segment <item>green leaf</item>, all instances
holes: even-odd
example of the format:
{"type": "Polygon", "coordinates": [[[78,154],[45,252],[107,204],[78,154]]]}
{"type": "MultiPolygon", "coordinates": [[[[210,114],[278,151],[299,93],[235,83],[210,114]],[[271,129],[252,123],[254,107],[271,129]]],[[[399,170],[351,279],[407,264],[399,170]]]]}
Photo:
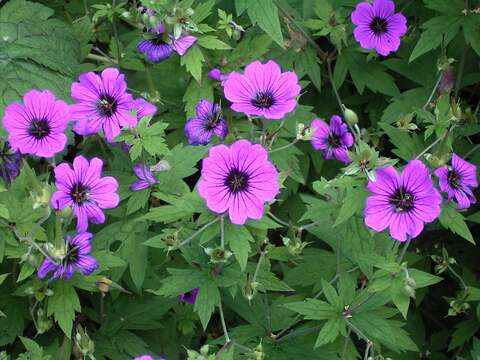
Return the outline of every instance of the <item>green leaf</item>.
{"type": "Polygon", "coordinates": [[[345,324],[344,320],[340,317],[336,317],[328,320],[322,328],[319,334],[315,343],[314,348],[317,348],[326,344],[333,342],[338,336],[343,328],[345,328],[345,324]]]}
{"type": "Polygon", "coordinates": [[[480,324],[477,319],[473,317],[467,320],[461,322],[455,325],[456,330],[452,333],[451,340],[448,347],[448,351],[450,351],[461,346],[471,339],[480,328],[480,324]]]}
{"type": "Polygon", "coordinates": [[[55,320],[68,338],[71,338],[72,332],[73,322],[75,318],[75,311],[79,312],[81,309],[79,298],[75,290],[71,284],[60,280],[61,281],[56,281],[53,287],[53,296],[49,298],[48,305],[47,316],[53,315],[55,320]]]}
{"type": "Polygon", "coordinates": [[[478,20],[478,14],[474,15],[470,14],[465,18],[462,23],[463,31],[466,43],[470,45],[474,49],[476,53],[480,56],[480,23],[478,20]]]}
{"type": "Polygon", "coordinates": [[[364,208],[365,200],[368,194],[368,192],[364,188],[359,187],[355,188],[350,188],[348,189],[338,216],[333,226],[335,227],[343,223],[364,208]]]}
{"type": "Polygon", "coordinates": [[[225,223],[225,240],[229,245],[232,251],[240,266],[242,271],[244,271],[246,267],[250,250],[250,242],[255,242],[252,236],[246,227],[234,225],[227,221],[225,223]]]}
{"type": "Polygon", "coordinates": [[[415,281],[415,288],[421,288],[436,284],[437,283],[443,280],[442,278],[420,270],[416,269],[409,269],[409,276],[412,277],[415,281]]]}
{"type": "Polygon", "coordinates": [[[320,91],[321,89],[321,70],[315,50],[309,46],[300,51],[296,60],[296,65],[303,69],[307,74],[310,79],[316,88],[320,91]]]}
{"type": "Polygon", "coordinates": [[[423,144],[418,136],[414,134],[410,135],[408,131],[400,129],[384,123],[380,123],[381,128],[386,132],[390,140],[396,147],[393,151],[396,155],[403,159],[407,161],[411,159],[416,157],[423,149],[423,144]]]}
{"type": "Polygon", "coordinates": [[[229,45],[224,42],[220,40],[215,36],[207,35],[198,38],[198,44],[202,47],[209,49],[218,50],[228,50],[232,48],[229,45]]]}
{"type": "Polygon", "coordinates": [[[210,279],[205,279],[205,281],[199,285],[199,290],[198,295],[194,307],[194,309],[198,314],[204,330],[207,326],[216,306],[220,304],[220,293],[215,283],[210,279]]]}
{"type": "Polygon", "coordinates": [[[473,244],[475,244],[473,237],[464,219],[465,219],[454,207],[453,203],[449,203],[448,205],[442,207],[442,211],[439,218],[441,225],[445,228],[462,237],[473,244]]]}
{"type": "Polygon", "coordinates": [[[6,274],[1,274],[0,277],[0,285],[4,282],[7,277],[8,277],[9,273],[4,273],[6,274]]]}
{"type": "Polygon", "coordinates": [[[278,13],[278,9],[273,0],[249,0],[248,9],[248,14],[253,24],[257,24],[263,30],[279,45],[283,48],[284,46],[283,37],[280,24],[278,13]]]}
{"type": "Polygon", "coordinates": [[[198,24],[208,17],[211,13],[212,8],[215,4],[215,0],[206,0],[208,1],[203,1],[196,7],[193,15],[192,16],[192,21],[197,24],[198,24]]]}
{"type": "Polygon", "coordinates": [[[203,99],[206,99],[213,102],[213,89],[212,82],[208,79],[204,79],[201,83],[192,80],[189,85],[183,97],[183,101],[185,104],[185,110],[187,117],[194,117],[196,113],[195,109],[199,101],[203,99]]]}
{"type": "Polygon", "coordinates": [[[127,211],[126,215],[129,215],[135,212],[140,209],[144,208],[147,204],[151,193],[150,189],[145,189],[138,191],[134,191],[129,198],[127,205],[127,211]]]}
{"type": "Polygon", "coordinates": [[[322,284],[323,292],[328,302],[334,307],[338,310],[343,308],[343,304],[340,299],[334,287],[328,282],[324,280],[323,279],[322,284]]]}
{"type": "Polygon", "coordinates": [[[121,249],[121,256],[128,262],[130,275],[138,291],[142,288],[142,285],[145,278],[146,271],[148,264],[148,246],[142,246],[143,235],[146,229],[146,223],[135,223],[135,225],[130,223],[128,228],[130,231],[126,232],[125,237],[123,240],[123,245],[121,249]]]}
{"type": "Polygon", "coordinates": [[[205,60],[203,55],[200,49],[197,44],[194,44],[185,55],[181,57],[181,65],[186,67],[187,71],[195,78],[197,82],[200,82],[202,78],[202,64],[205,60]]]}
{"type": "Polygon", "coordinates": [[[8,209],[4,204],[0,204],[0,217],[1,217],[8,220],[10,217],[10,215],[8,209]]]}
{"type": "Polygon", "coordinates": [[[338,311],[330,304],[326,302],[320,300],[312,299],[306,299],[305,301],[288,303],[284,305],[287,308],[304,316],[306,320],[325,320],[329,319],[334,318],[338,315],[338,311]]]}

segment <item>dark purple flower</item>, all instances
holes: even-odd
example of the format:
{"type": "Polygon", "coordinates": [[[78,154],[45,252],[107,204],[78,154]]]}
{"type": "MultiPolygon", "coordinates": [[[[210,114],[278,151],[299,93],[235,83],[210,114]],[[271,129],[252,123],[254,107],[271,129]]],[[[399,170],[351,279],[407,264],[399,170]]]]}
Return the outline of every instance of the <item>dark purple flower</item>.
{"type": "Polygon", "coordinates": [[[138,98],[133,101],[133,107],[136,111],[136,113],[138,120],[139,120],[144,117],[150,116],[154,116],[157,111],[157,107],[149,102],[143,98],[138,98]]]}
{"type": "Polygon", "coordinates": [[[281,119],[288,113],[294,110],[297,104],[296,98],[299,94],[301,89],[298,83],[298,76],[293,72],[286,72],[282,73],[279,65],[270,59],[266,64],[256,61],[248,65],[245,69],[244,74],[234,72],[230,73],[223,84],[225,97],[232,103],[231,109],[237,112],[241,112],[250,116],[261,116],[267,119],[281,119]]]}
{"type": "Polygon", "coordinates": [[[69,106],[63,101],[56,100],[55,96],[48,90],[41,91],[35,90],[30,90],[24,95],[23,100],[24,104],[12,103],[6,107],[3,119],[3,125],[8,133],[8,140],[12,149],[17,150],[24,154],[32,154],[41,157],[53,157],[56,153],[60,152],[64,149],[67,142],[67,137],[64,133],[68,125],[70,118],[69,106]]]}
{"type": "Polygon", "coordinates": [[[6,184],[10,184],[20,173],[20,169],[22,161],[22,156],[18,151],[13,151],[6,141],[3,146],[0,150],[0,177],[3,178],[6,184]]]}
{"type": "Polygon", "coordinates": [[[370,180],[367,188],[372,194],[367,200],[364,212],[366,225],[379,232],[389,227],[391,237],[402,242],[408,239],[417,237],[422,231],[425,223],[433,222],[440,215],[442,198],[433,184],[427,167],[420,160],[411,160],[403,170],[400,177],[392,165],[376,171],[376,181],[370,180]]]}
{"type": "Polygon", "coordinates": [[[73,128],[75,132],[81,135],[93,135],[103,130],[106,139],[110,142],[120,133],[122,127],[135,127],[137,124],[137,117],[130,112],[134,106],[132,97],[127,91],[127,85],[125,81],[125,76],[119,72],[116,68],[105,68],[100,75],[90,72],[80,75],[79,82],[72,83],[71,92],[71,97],[78,102],[71,106],[72,119],[76,121],[73,128]]]}
{"type": "Polygon", "coordinates": [[[351,160],[348,155],[348,148],[352,146],[354,142],[353,136],[348,130],[348,126],[342,121],[341,117],[337,115],[333,115],[330,120],[330,126],[328,126],[326,122],[321,119],[316,119],[312,121],[311,126],[313,130],[313,136],[311,143],[315,150],[324,150],[324,158],[328,160],[334,158],[344,163],[349,163],[351,160]]]}
{"type": "Polygon", "coordinates": [[[118,188],[118,183],[116,179],[112,177],[101,177],[103,161],[98,158],[93,158],[89,161],[81,155],[76,157],[73,162],[73,170],[68,163],[63,163],[54,168],[57,191],[52,194],[51,201],[52,207],[57,210],[70,206],[77,218],[77,231],[82,232],[87,230],[89,220],[93,223],[97,224],[105,222],[105,215],[101,209],[115,208],[119,202],[119,197],[116,192],[118,188]]]}
{"type": "Polygon", "coordinates": [[[140,53],[144,54],[149,61],[153,63],[158,63],[169,58],[172,54],[173,50],[170,44],[170,40],[169,36],[165,33],[165,29],[162,24],[158,24],[157,28],[153,29],[154,28],[150,29],[150,33],[148,34],[148,38],[143,40],[138,44],[137,49],[140,53]]]}
{"type": "Polygon", "coordinates": [[[205,99],[199,102],[196,107],[196,117],[188,119],[185,125],[185,133],[190,145],[205,145],[209,144],[214,133],[222,140],[228,135],[228,124],[221,116],[221,109],[218,104],[213,104],[205,99]]]}
{"type": "Polygon", "coordinates": [[[48,273],[53,272],[52,278],[56,279],[60,278],[61,279],[67,280],[71,278],[76,270],[80,271],[83,275],[87,276],[94,272],[98,267],[96,259],[89,255],[92,249],[91,244],[92,234],[87,232],[77,234],[73,239],[69,236],[65,236],[66,243],[65,256],[56,263],[50,258],[45,259],[38,270],[38,276],[40,279],[44,279],[48,273]]]}
{"type": "Polygon", "coordinates": [[[268,159],[268,154],[264,147],[259,144],[252,144],[246,140],[238,140],[229,147],[222,145],[215,146],[210,149],[208,157],[204,158],[202,163],[201,178],[198,184],[199,195],[206,201],[207,207],[212,211],[220,214],[228,211],[230,220],[234,224],[243,225],[249,219],[260,220],[263,215],[265,202],[274,200],[279,191],[278,172],[274,165],[268,159]]]}
{"type": "Polygon", "coordinates": [[[196,299],[198,295],[199,289],[200,288],[194,288],[189,291],[185,293],[179,295],[179,300],[186,303],[193,304],[191,305],[195,304],[196,299]]]}
{"type": "Polygon", "coordinates": [[[148,188],[158,183],[157,179],[149,167],[145,165],[141,164],[136,164],[133,166],[133,170],[139,180],[138,180],[129,187],[133,191],[137,191],[148,188]]]}
{"type": "Polygon", "coordinates": [[[452,156],[452,163],[451,167],[445,166],[436,169],[434,173],[439,178],[439,186],[442,192],[446,192],[448,196],[448,200],[456,199],[459,209],[465,209],[470,207],[470,205],[476,203],[476,199],[471,189],[478,187],[477,176],[477,170],[476,166],[459,157],[455,152],[452,156]]]}
{"type": "Polygon", "coordinates": [[[375,49],[379,55],[387,56],[391,52],[397,51],[400,45],[400,38],[407,32],[406,19],[401,13],[395,13],[395,3],[391,0],[374,0],[372,4],[366,1],[360,2],[356,7],[351,16],[352,22],[356,27],[354,31],[354,37],[359,42],[361,47],[365,49],[375,49]]]}

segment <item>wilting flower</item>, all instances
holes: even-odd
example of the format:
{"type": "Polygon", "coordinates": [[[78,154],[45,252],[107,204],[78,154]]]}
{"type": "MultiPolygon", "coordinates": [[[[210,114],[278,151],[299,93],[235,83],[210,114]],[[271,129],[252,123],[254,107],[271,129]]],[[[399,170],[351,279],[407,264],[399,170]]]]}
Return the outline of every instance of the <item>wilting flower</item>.
{"type": "Polygon", "coordinates": [[[206,204],[209,209],[217,213],[223,213],[228,211],[231,222],[235,224],[244,224],[248,218],[258,220],[262,218],[264,210],[264,202],[273,200],[279,191],[278,172],[275,167],[268,159],[268,152],[260,144],[252,144],[246,140],[238,140],[229,147],[222,145],[218,145],[211,148],[208,157],[203,160],[201,174],[202,176],[198,184],[200,196],[206,200],[206,204]]]}
{"type": "Polygon", "coordinates": [[[256,61],[248,65],[245,69],[244,75],[233,71],[223,83],[225,96],[232,103],[231,109],[237,112],[242,112],[248,115],[262,116],[267,119],[281,119],[288,113],[294,110],[297,104],[297,97],[300,92],[297,75],[293,72],[286,72],[282,73],[279,65],[270,59],[266,64],[256,61]]]}
{"type": "Polygon", "coordinates": [[[6,141],[3,146],[0,150],[0,177],[3,178],[6,184],[10,184],[20,173],[20,168],[22,161],[22,156],[18,151],[13,151],[6,141]]]}
{"type": "Polygon", "coordinates": [[[149,116],[153,116],[157,111],[157,107],[153,104],[149,103],[148,101],[143,98],[138,98],[133,101],[133,107],[136,111],[137,118],[140,120],[141,118],[149,116]]]}
{"type": "Polygon", "coordinates": [[[395,3],[391,0],[374,0],[372,5],[368,1],[360,2],[352,13],[352,23],[357,26],[354,31],[354,37],[360,44],[363,49],[375,49],[381,55],[386,56],[391,52],[397,51],[400,45],[400,38],[407,32],[406,19],[401,13],[395,13],[395,3]]]}
{"type": "Polygon", "coordinates": [[[120,134],[121,127],[129,126],[133,127],[137,125],[137,117],[129,111],[134,108],[132,96],[127,91],[127,85],[125,81],[125,76],[119,72],[116,68],[105,68],[100,75],[90,72],[80,75],[79,82],[72,83],[71,92],[71,97],[78,102],[71,106],[72,119],[76,121],[73,128],[75,132],[81,135],[92,135],[97,133],[103,129],[107,141],[112,142],[115,137],[120,134]]]}
{"type": "Polygon", "coordinates": [[[76,270],[80,271],[83,275],[87,276],[94,272],[98,267],[96,259],[89,255],[92,249],[91,245],[92,233],[84,232],[78,234],[72,238],[69,236],[65,236],[66,244],[65,254],[58,264],[49,258],[45,259],[38,270],[38,276],[41,280],[46,277],[48,273],[53,272],[52,278],[57,279],[59,278],[67,280],[71,278],[76,270]]]}
{"type": "Polygon", "coordinates": [[[320,119],[316,119],[312,121],[311,126],[314,132],[311,142],[312,145],[315,150],[323,150],[324,158],[328,160],[334,158],[344,163],[349,163],[351,160],[348,155],[348,148],[352,146],[354,142],[353,136],[348,130],[348,126],[342,121],[341,117],[337,115],[333,115],[330,120],[330,126],[324,121],[320,119]]]}
{"type": "Polygon", "coordinates": [[[476,166],[459,157],[457,154],[452,154],[452,167],[444,166],[436,169],[434,173],[438,177],[440,190],[448,194],[448,200],[452,200],[454,197],[457,202],[459,209],[465,209],[470,207],[470,205],[476,203],[476,199],[471,189],[478,186],[477,177],[477,171],[476,166]]]}
{"type": "Polygon", "coordinates": [[[63,163],[57,166],[54,170],[57,190],[51,197],[51,204],[54,209],[59,210],[68,206],[72,208],[77,218],[77,231],[82,232],[87,230],[89,219],[92,223],[99,224],[105,222],[105,215],[101,209],[115,208],[119,202],[119,197],[116,192],[118,188],[118,183],[116,179],[112,177],[101,177],[103,161],[98,158],[93,158],[89,161],[81,155],[76,157],[73,162],[73,170],[68,163],[63,163]]]}
{"type": "Polygon", "coordinates": [[[432,182],[427,168],[420,160],[411,160],[399,176],[393,166],[378,169],[376,173],[376,181],[370,180],[367,188],[373,194],[367,199],[365,211],[365,224],[379,232],[389,227],[391,236],[395,239],[403,242],[410,238],[416,238],[424,228],[424,223],[433,222],[440,214],[440,206],[442,199],[432,182]]]}
{"type": "Polygon", "coordinates": [[[214,80],[221,82],[221,83],[223,87],[224,83],[228,78],[228,74],[222,74],[220,69],[216,68],[213,68],[208,74],[209,77],[214,80]]]}
{"type": "Polygon", "coordinates": [[[17,150],[24,154],[32,154],[41,157],[51,157],[64,149],[67,142],[67,137],[64,132],[68,125],[70,115],[68,106],[64,101],[56,100],[54,94],[47,90],[42,91],[34,90],[30,90],[24,95],[23,100],[24,104],[12,103],[6,107],[3,119],[3,125],[8,133],[8,140],[12,149],[17,150]]]}
{"type": "Polygon", "coordinates": [[[141,164],[136,164],[133,166],[133,170],[139,180],[138,180],[129,187],[133,191],[137,191],[148,188],[158,183],[157,179],[151,170],[147,165],[141,164]]]}
{"type": "Polygon", "coordinates": [[[445,94],[450,92],[453,88],[455,84],[455,78],[454,67],[450,65],[449,65],[443,70],[441,80],[438,87],[438,92],[441,94],[445,94]]]}
{"type": "Polygon", "coordinates": [[[222,140],[228,135],[228,124],[221,116],[221,109],[218,104],[213,104],[209,101],[204,99],[199,102],[196,107],[196,117],[188,120],[185,125],[185,134],[190,145],[204,145],[209,144],[214,133],[222,140]]]}
{"type": "Polygon", "coordinates": [[[194,288],[189,291],[185,293],[180,294],[179,296],[179,300],[186,303],[191,304],[195,304],[196,299],[198,295],[199,289],[200,288],[194,288]]]}

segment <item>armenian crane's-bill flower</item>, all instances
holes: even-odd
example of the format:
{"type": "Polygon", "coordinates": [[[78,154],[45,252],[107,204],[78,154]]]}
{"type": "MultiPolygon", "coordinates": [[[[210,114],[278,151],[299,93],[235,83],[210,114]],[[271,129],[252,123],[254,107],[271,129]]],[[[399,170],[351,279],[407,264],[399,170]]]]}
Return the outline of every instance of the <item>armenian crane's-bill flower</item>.
{"type": "Polygon", "coordinates": [[[271,60],[264,64],[257,60],[249,65],[245,68],[244,74],[233,72],[229,74],[227,79],[223,83],[225,97],[232,103],[231,108],[234,111],[243,113],[249,116],[260,116],[266,119],[281,119],[288,113],[294,110],[297,104],[297,99],[301,89],[299,84],[297,75],[293,72],[282,72],[278,64],[271,60]]]}
{"type": "Polygon", "coordinates": [[[136,115],[130,110],[135,109],[135,104],[132,97],[127,91],[127,86],[124,75],[119,73],[116,68],[105,68],[100,75],[90,72],[80,75],[79,82],[72,83],[71,92],[71,96],[77,102],[70,107],[72,118],[75,122],[73,130],[80,135],[93,135],[103,130],[105,137],[108,142],[113,142],[114,138],[119,135],[122,127],[135,127],[138,121],[136,115]]]}
{"type": "Polygon", "coordinates": [[[151,170],[149,166],[142,164],[136,164],[133,166],[133,170],[138,179],[138,180],[129,187],[133,191],[137,191],[145,189],[157,184],[158,180],[154,174],[151,170]]]}
{"type": "Polygon", "coordinates": [[[203,160],[200,180],[198,186],[200,195],[206,202],[207,207],[212,211],[221,214],[228,211],[230,221],[235,224],[244,224],[248,218],[259,220],[263,217],[265,202],[274,200],[279,191],[278,172],[275,167],[268,159],[268,152],[260,144],[252,144],[246,140],[238,140],[229,147],[225,145],[218,145],[211,148],[208,157],[203,160]]]}
{"type": "Polygon", "coordinates": [[[43,280],[49,273],[53,272],[52,278],[57,279],[62,279],[67,280],[71,278],[76,270],[80,271],[83,275],[87,276],[94,272],[99,267],[96,259],[89,255],[92,249],[91,242],[93,235],[87,232],[82,232],[73,237],[67,236],[65,238],[66,243],[65,256],[56,263],[49,258],[45,259],[38,270],[38,277],[43,280]]]}
{"type": "Polygon", "coordinates": [[[150,116],[153,117],[157,111],[157,107],[143,98],[138,98],[133,101],[133,108],[136,112],[136,113],[138,119],[139,120],[144,117],[150,116]]]}
{"type": "Polygon", "coordinates": [[[419,160],[412,160],[404,167],[403,172],[399,175],[393,166],[383,168],[376,170],[376,181],[369,180],[367,188],[373,194],[366,200],[365,215],[365,222],[367,226],[379,232],[389,228],[391,237],[402,242],[408,239],[417,237],[422,231],[425,223],[433,222],[440,214],[441,196],[435,188],[431,179],[428,168],[419,160]]]}
{"type": "Polygon", "coordinates": [[[81,155],[76,157],[73,162],[73,169],[68,163],[63,163],[55,167],[54,171],[57,190],[51,197],[51,204],[54,209],[60,210],[68,206],[71,207],[77,219],[77,231],[82,232],[87,230],[89,221],[95,224],[99,224],[105,222],[105,216],[103,209],[115,208],[119,202],[119,197],[117,193],[118,183],[116,179],[112,177],[101,177],[103,161],[98,158],[93,158],[89,161],[81,155]]]}
{"type": "Polygon", "coordinates": [[[198,296],[199,288],[194,288],[189,291],[185,293],[180,294],[179,296],[179,300],[181,301],[192,305],[195,304],[197,296],[198,296]]]}
{"type": "Polygon", "coordinates": [[[312,145],[315,150],[323,150],[324,158],[329,160],[334,158],[344,163],[349,163],[351,160],[348,155],[348,148],[352,146],[354,142],[353,136],[348,130],[347,124],[342,121],[341,117],[337,115],[333,115],[330,120],[330,127],[326,122],[321,119],[316,119],[312,121],[311,126],[313,130],[313,134],[311,142],[312,145]]]}
{"type": "Polygon", "coordinates": [[[214,134],[218,136],[222,141],[228,134],[228,125],[221,115],[221,107],[217,104],[213,104],[205,99],[199,102],[196,107],[196,117],[188,119],[185,125],[185,134],[190,145],[205,145],[209,144],[214,134]]]}
{"type": "Polygon", "coordinates": [[[8,141],[12,149],[17,150],[23,154],[29,154],[48,158],[53,156],[64,149],[67,142],[67,137],[64,133],[68,125],[70,118],[70,113],[68,105],[63,101],[56,99],[53,93],[48,90],[39,91],[37,90],[29,90],[23,97],[23,104],[13,103],[6,107],[3,119],[3,125],[8,133],[8,141]]]}
{"type": "Polygon", "coordinates": [[[10,184],[20,173],[20,169],[22,161],[22,155],[17,151],[12,150],[8,142],[4,142],[3,147],[0,147],[0,177],[4,180],[6,184],[10,184]]]}
{"type": "Polygon", "coordinates": [[[393,0],[374,0],[372,4],[366,1],[360,2],[356,7],[351,16],[352,22],[356,27],[354,31],[354,37],[359,42],[361,47],[368,50],[375,49],[377,53],[386,57],[389,53],[397,51],[400,45],[400,38],[407,32],[406,18],[400,13],[395,13],[395,4],[393,0]]]}
{"type": "Polygon", "coordinates": [[[458,209],[465,209],[470,207],[470,205],[476,203],[476,199],[471,189],[478,187],[477,174],[477,170],[476,166],[463,159],[456,154],[452,154],[451,167],[443,166],[435,170],[435,174],[439,180],[439,186],[442,192],[446,192],[449,200],[455,199],[458,205],[458,209]]]}

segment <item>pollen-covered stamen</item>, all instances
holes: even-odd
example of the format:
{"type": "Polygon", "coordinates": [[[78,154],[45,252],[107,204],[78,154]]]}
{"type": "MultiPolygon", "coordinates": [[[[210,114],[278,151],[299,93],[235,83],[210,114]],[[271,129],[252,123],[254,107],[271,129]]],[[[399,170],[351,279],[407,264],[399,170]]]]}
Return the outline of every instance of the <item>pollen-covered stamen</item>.
{"type": "Polygon", "coordinates": [[[386,19],[377,16],[372,19],[369,26],[375,35],[380,35],[384,34],[388,32],[388,23],[386,19]]]}
{"type": "Polygon", "coordinates": [[[108,94],[104,94],[100,96],[100,100],[98,101],[96,106],[97,108],[97,112],[98,112],[100,116],[104,116],[109,117],[116,113],[118,104],[116,98],[108,94]]]}
{"type": "Polygon", "coordinates": [[[225,184],[229,189],[232,193],[237,193],[245,190],[248,186],[248,175],[245,173],[237,169],[232,169],[229,174],[227,178],[225,180],[225,184]]]}
{"type": "Polygon", "coordinates": [[[41,119],[32,119],[32,120],[28,129],[28,133],[35,138],[39,140],[40,140],[46,137],[50,134],[51,130],[48,120],[44,118],[39,118],[41,119]]]}
{"type": "Polygon", "coordinates": [[[268,108],[275,104],[275,100],[272,93],[270,92],[260,92],[256,94],[252,100],[252,105],[253,105],[258,108],[268,108]]]}
{"type": "Polygon", "coordinates": [[[415,198],[414,194],[408,191],[402,186],[390,197],[390,203],[395,206],[395,211],[397,212],[401,212],[408,211],[414,208],[414,204],[415,198]]]}
{"type": "Polygon", "coordinates": [[[72,188],[70,194],[71,197],[74,203],[78,204],[76,205],[80,205],[83,203],[88,200],[89,195],[89,191],[90,189],[84,185],[80,183],[76,183],[72,188]]]}
{"type": "Polygon", "coordinates": [[[461,182],[462,178],[460,174],[457,172],[453,170],[449,170],[447,175],[447,179],[448,183],[453,189],[457,189],[461,188],[461,182]]]}

